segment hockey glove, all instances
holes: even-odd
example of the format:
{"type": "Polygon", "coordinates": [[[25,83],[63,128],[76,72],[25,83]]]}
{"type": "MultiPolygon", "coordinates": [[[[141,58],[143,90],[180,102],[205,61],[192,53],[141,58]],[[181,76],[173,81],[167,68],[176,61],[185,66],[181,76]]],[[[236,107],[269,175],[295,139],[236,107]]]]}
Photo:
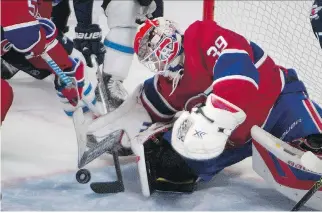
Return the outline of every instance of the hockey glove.
{"type": "Polygon", "coordinates": [[[70,58],[73,65],[69,71],[65,71],[65,74],[73,80],[77,89],[72,88],[68,88],[57,76],[55,82],[55,86],[58,95],[60,99],[64,106],[63,107],[65,112],[68,116],[72,116],[77,107],[79,102],[82,108],[84,113],[89,111],[89,105],[95,105],[96,101],[93,89],[91,84],[85,77],[84,64],[80,60],[76,58],[74,59],[70,58]]]}
{"type": "Polygon", "coordinates": [[[75,29],[76,36],[74,40],[74,47],[82,53],[85,58],[86,62],[89,67],[93,67],[91,56],[92,54],[96,56],[97,61],[99,65],[103,63],[106,50],[102,42],[101,43],[102,37],[102,32],[100,27],[96,24],[92,24],[88,26],[86,26],[82,24],[78,24],[75,29]]]}
{"type": "Polygon", "coordinates": [[[198,108],[193,108],[191,113],[186,111],[181,114],[174,124],[171,141],[173,147],[181,156],[194,160],[208,160],[219,156],[224,151],[227,141],[234,129],[236,129],[246,118],[244,111],[228,101],[213,94],[208,96],[205,106],[198,108]]]}

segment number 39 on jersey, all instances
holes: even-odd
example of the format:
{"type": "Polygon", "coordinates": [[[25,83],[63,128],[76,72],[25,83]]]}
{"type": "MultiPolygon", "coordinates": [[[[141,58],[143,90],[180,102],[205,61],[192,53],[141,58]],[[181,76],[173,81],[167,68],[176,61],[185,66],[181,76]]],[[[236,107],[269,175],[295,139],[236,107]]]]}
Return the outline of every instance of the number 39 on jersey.
{"type": "Polygon", "coordinates": [[[210,56],[215,57],[219,57],[221,53],[228,45],[227,41],[225,40],[223,36],[219,36],[216,40],[215,39],[214,46],[211,46],[207,51],[207,55],[210,56]]]}

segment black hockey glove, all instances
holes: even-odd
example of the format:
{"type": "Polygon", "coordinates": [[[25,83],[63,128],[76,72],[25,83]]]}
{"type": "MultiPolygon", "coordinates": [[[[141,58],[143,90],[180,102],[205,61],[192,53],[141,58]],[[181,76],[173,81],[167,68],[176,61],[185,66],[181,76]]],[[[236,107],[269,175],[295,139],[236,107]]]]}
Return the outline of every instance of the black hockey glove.
{"type": "Polygon", "coordinates": [[[101,28],[96,24],[92,24],[87,26],[81,25],[83,24],[78,24],[75,29],[76,37],[75,35],[74,43],[74,47],[82,53],[85,58],[88,67],[93,67],[93,65],[91,59],[91,55],[93,54],[96,56],[98,64],[102,64],[104,60],[104,56],[106,51],[104,46],[102,42],[101,43],[102,37],[102,33],[101,28]]]}

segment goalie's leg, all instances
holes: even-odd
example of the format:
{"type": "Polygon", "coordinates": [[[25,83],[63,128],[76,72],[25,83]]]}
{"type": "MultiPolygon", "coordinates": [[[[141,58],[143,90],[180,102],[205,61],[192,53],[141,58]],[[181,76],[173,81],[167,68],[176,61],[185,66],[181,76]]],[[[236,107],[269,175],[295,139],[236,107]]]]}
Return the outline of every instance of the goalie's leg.
{"type": "Polygon", "coordinates": [[[265,130],[280,139],[298,148],[306,151],[307,150],[314,152],[317,154],[321,154],[322,150],[322,141],[321,137],[322,131],[322,108],[308,97],[305,87],[302,82],[298,80],[294,70],[289,70],[288,75],[292,77],[292,81],[286,84],[284,89],[279,99],[270,114],[264,127],[265,130]]]}

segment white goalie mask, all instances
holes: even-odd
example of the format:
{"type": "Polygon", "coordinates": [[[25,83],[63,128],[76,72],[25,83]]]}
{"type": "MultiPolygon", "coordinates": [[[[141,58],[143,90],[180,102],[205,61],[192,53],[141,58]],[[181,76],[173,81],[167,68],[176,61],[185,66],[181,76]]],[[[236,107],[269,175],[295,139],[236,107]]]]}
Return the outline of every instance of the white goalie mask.
{"type": "Polygon", "coordinates": [[[182,36],[175,23],[166,19],[162,18],[157,18],[152,20],[146,20],[145,23],[140,26],[135,38],[134,45],[134,49],[138,57],[138,60],[150,70],[166,77],[168,77],[172,80],[176,78],[182,74],[183,66],[183,57],[182,36]]]}

